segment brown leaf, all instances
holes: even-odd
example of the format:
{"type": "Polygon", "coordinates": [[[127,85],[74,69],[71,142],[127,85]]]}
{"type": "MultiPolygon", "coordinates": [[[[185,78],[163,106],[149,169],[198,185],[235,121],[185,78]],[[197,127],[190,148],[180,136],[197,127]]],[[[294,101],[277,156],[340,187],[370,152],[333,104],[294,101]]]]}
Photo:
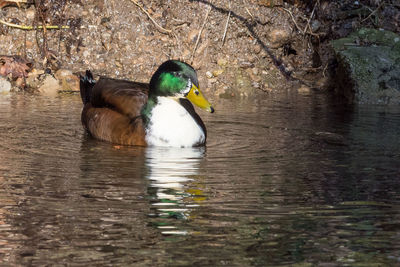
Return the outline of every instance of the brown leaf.
{"type": "Polygon", "coordinates": [[[16,3],[7,1],[3,0],[0,0],[0,10],[3,6],[4,7],[8,5],[16,5],[14,4],[16,3]]]}
{"type": "Polygon", "coordinates": [[[4,0],[0,0],[0,9],[6,6],[13,5],[20,7],[21,4],[28,3],[28,1],[26,0],[12,0],[8,1],[4,0]]]}
{"type": "Polygon", "coordinates": [[[7,76],[11,74],[13,79],[16,79],[22,77],[27,77],[28,73],[32,66],[32,64],[26,60],[19,56],[1,56],[0,54],[0,76],[7,76]]]}

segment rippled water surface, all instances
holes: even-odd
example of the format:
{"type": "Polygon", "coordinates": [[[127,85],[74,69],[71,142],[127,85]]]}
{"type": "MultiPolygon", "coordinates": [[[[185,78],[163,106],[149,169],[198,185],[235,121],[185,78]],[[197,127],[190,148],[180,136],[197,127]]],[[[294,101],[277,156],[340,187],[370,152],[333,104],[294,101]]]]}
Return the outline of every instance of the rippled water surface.
{"type": "Polygon", "coordinates": [[[0,263],[6,265],[52,265],[163,266],[167,265],[230,266],[326,265],[333,266],[400,266],[400,108],[342,107],[333,105],[324,95],[300,95],[268,95],[265,100],[220,100],[215,103],[217,113],[211,114],[199,111],[208,128],[208,144],[206,148],[187,149],[122,147],[94,140],[85,134],[80,123],[81,102],[78,96],[64,96],[57,98],[17,95],[0,95],[0,263]]]}

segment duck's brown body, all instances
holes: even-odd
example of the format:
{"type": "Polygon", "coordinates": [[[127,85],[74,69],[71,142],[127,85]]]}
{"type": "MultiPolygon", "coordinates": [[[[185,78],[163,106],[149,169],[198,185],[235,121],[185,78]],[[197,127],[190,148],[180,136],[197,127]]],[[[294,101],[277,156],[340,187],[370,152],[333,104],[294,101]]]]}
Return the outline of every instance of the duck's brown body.
{"type": "Polygon", "coordinates": [[[84,105],[81,118],[84,127],[95,138],[113,143],[125,145],[136,145],[143,146],[147,145],[145,139],[145,130],[143,118],[141,115],[142,106],[146,104],[148,97],[148,84],[134,82],[107,78],[100,78],[96,83],[93,79],[90,72],[87,72],[86,76],[81,79],[81,96],[84,105]]]}

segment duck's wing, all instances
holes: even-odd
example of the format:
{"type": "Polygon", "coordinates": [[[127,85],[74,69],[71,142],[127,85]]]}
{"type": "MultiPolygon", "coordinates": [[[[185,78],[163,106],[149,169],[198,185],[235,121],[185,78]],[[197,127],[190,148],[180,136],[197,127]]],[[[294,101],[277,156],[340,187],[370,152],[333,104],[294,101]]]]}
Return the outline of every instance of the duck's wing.
{"type": "Polygon", "coordinates": [[[128,116],[131,120],[139,116],[140,116],[141,110],[147,101],[149,88],[148,84],[123,80],[107,78],[101,77],[94,86],[91,92],[90,102],[93,107],[100,108],[110,108],[122,114],[128,116]]]}
{"type": "Polygon", "coordinates": [[[136,117],[135,119],[131,119],[127,116],[120,113],[112,109],[104,107],[93,107],[91,103],[87,103],[83,108],[81,120],[85,129],[95,138],[117,144],[146,146],[145,135],[145,130],[142,117],[136,117]]]}

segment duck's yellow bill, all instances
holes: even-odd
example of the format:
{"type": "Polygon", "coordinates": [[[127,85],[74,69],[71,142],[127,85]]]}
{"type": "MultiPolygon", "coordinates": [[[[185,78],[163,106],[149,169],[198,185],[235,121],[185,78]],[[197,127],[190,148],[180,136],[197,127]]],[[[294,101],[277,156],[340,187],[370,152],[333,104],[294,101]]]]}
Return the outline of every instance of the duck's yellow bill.
{"type": "Polygon", "coordinates": [[[211,104],[207,101],[198,87],[193,84],[191,89],[187,95],[186,98],[190,101],[195,105],[211,113],[215,112],[214,111],[214,109],[211,104]]]}

